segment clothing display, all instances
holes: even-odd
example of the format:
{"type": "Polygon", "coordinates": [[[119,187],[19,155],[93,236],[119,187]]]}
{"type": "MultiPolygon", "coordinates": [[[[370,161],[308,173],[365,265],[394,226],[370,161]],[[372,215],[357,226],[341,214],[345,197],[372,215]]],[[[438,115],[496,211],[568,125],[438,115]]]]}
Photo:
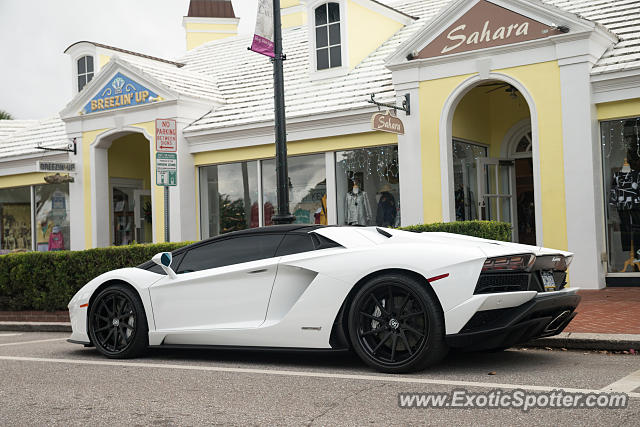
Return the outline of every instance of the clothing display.
{"type": "Polygon", "coordinates": [[[619,171],[614,173],[613,176],[609,198],[610,205],[614,206],[619,210],[625,210],[640,209],[640,193],[639,189],[640,185],[640,176],[638,172],[633,170],[627,171],[619,171]]]}
{"type": "Polygon", "coordinates": [[[349,225],[368,225],[372,215],[367,193],[363,191],[356,193],[351,191],[346,195],[345,204],[345,223],[349,225]]]}
{"type": "Polygon", "coordinates": [[[376,215],[376,225],[386,227],[390,227],[394,226],[397,214],[396,204],[394,196],[388,191],[384,191],[380,193],[380,199],[378,203],[376,215]]]}
{"type": "Polygon", "coordinates": [[[49,237],[49,242],[48,247],[49,251],[59,251],[65,249],[64,237],[59,227],[55,226],[52,231],[49,237]]]}
{"type": "Polygon", "coordinates": [[[630,169],[626,170],[622,170],[614,173],[613,176],[609,198],[609,204],[617,209],[620,220],[621,244],[623,251],[627,251],[631,250],[631,243],[634,242],[634,246],[636,250],[640,248],[640,193],[639,188],[640,174],[636,171],[630,169]]]}
{"type": "Polygon", "coordinates": [[[315,224],[319,224],[326,225],[328,224],[327,219],[327,210],[326,208],[327,196],[328,195],[324,194],[321,200],[321,207],[317,209],[314,215],[315,224]]]}

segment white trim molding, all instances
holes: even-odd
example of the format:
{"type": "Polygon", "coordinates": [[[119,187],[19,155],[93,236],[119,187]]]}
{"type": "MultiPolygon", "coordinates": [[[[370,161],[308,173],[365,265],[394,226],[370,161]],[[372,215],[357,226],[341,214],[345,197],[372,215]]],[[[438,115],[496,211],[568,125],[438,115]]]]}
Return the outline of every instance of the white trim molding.
{"type": "Polygon", "coordinates": [[[453,158],[451,142],[453,138],[452,126],[454,114],[459,103],[467,93],[484,81],[502,81],[511,85],[517,89],[526,101],[530,112],[532,136],[532,153],[534,180],[534,195],[536,230],[536,241],[539,246],[543,246],[542,209],[541,177],[540,166],[538,119],[537,108],[533,97],[523,84],[510,76],[500,73],[491,72],[486,77],[477,75],[468,78],[453,90],[445,102],[440,119],[439,132],[441,178],[442,208],[443,221],[447,222],[455,220],[455,208],[453,186],[454,179],[453,174],[453,158]]]}

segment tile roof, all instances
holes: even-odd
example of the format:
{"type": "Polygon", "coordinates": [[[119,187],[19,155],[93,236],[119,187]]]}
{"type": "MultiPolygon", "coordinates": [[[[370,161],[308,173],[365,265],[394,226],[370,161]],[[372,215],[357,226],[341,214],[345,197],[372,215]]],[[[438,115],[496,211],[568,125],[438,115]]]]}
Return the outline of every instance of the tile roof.
{"type": "Polygon", "coordinates": [[[0,141],[8,137],[14,133],[24,128],[35,124],[38,120],[0,120],[0,141]]]}
{"type": "Polygon", "coordinates": [[[150,76],[168,88],[182,95],[207,101],[211,101],[219,104],[224,103],[225,99],[214,78],[208,75],[184,68],[179,68],[170,65],[144,60],[137,61],[129,58],[125,59],[117,57],[112,59],[129,67],[141,74],[150,76]]]}
{"type": "Polygon", "coordinates": [[[44,154],[46,151],[35,148],[39,145],[48,148],[66,148],[69,141],[64,123],[58,115],[51,118],[43,120],[12,120],[6,122],[19,122],[12,132],[3,136],[4,129],[10,129],[10,125],[2,123],[6,121],[0,121],[0,158],[4,158],[39,153],[44,154]]]}
{"type": "Polygon", "coordinates": [[[66,54],[68,50],[77,44],[82,43],[88,43],[92,44],[97,47],[98,47],[139,57],[151,60],[165,63],[180,67],[185,65],[182,63],[176,62],[161,58],[140,53],[108,45],[100,43],[89,41],[79,41],[72,44],[64,50],[66,54]]]}
{"type": "MultiPolygon", "coordinates": [[[[322,80],[310,79],[308,56],[308,37],[306,26],[283,30],[284,49],[288,57],[285,67],[287,117],[291,118],[361,108],[369,105],[366,101],[370,93],[375,92],[381,102],[393,102],[395,98],[390,72],[385,68],[384,59],[428,22],[439,14],[443,8],[451,4],[453,0],[378,0],[383,3],[405,14],[420,18],[399,31],[345,76],[322,80]]],[[[180,61],[187,63],[184,69],[214,76],[227,103],[187,127],[187,131],[197,131],[273,120],[272,65],[266,58],[245,49],[250,43],[250,36],[238,36],[208,43],[186,54],[180,61]]],[[[620,37],[620,41],[602,57],[592,70],[594,74],[634,68],[640,68],[640,0],[543,0],[548,4],[596,22],[620,37]]]]}
{"type": "Polygon", "coordinates": [[[601,74],[640,68],[640,0],[545,0],[546,3],[556,6],[562,9],[576,14],[586,19],[599,23],[619,37],[620,41],[605,53],[593,67],[592,74],[601,74]]]}

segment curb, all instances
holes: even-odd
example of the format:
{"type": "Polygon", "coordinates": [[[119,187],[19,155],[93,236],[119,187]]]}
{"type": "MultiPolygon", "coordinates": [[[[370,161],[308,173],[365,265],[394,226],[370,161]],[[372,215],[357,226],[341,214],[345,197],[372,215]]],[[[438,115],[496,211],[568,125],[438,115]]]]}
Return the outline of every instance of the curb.
{"type": "Polygon", "coordinates": [[[33,332],[72,332],[71,323],[67,322],[16,322],[2,321],[0,324],[0,331],[10,331],[33,332]]]}
{"type": "MultiPolygon", "coordinates": [[[[522,347],[545,348],[543,347],[589,350],[599,350],[622,351],[633,349],[640,350],[640,334],[609,334],[565,332],[556,336],[538,339],[518,346],[522,347]]],[[[71,325],[69,322],[3,322],[0,322],[0,331],[41,332],[72,332],[71,325]]]]}
{"type": "Polygon", "coordinates": [[[527,343],[523,346],[536,347],[544,347],[574,349],[589,350],[600,350],[621,351],[633,349],[640,350],[640,335],[636,334],[615,334],[583,333],[565,332],[556,336],[541,338],[527,343]]]}

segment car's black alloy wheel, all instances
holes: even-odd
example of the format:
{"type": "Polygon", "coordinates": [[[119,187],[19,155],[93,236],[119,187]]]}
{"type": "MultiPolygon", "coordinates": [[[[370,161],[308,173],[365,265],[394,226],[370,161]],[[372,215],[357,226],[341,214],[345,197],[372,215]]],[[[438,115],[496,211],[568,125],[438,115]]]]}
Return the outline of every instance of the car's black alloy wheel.
{"type": "Polygon", "coordinates": [[[118,284],[106,288],[99,293],[89,308],[89,315],[88,322],[90,339],[99,351],[108,357],[115,358],[125,358],[134,357],[140,354],[146,349],[148,342],[148,328],[144,310],[138,296],[130,288],[118,284]]]}
{"type": "Polygon", "coordinates": [[[422,369],[441,360],[447,352],[447,347],[444,341],[444,324],[441,311],[431,295],[425,289],[426,285],[411,278],[395,274],[390,274],[375,278],[364,285],[356,295],[349,311],[349,333],[354,350],[368,365],[385,372],[404,372],[422,369]]]}

